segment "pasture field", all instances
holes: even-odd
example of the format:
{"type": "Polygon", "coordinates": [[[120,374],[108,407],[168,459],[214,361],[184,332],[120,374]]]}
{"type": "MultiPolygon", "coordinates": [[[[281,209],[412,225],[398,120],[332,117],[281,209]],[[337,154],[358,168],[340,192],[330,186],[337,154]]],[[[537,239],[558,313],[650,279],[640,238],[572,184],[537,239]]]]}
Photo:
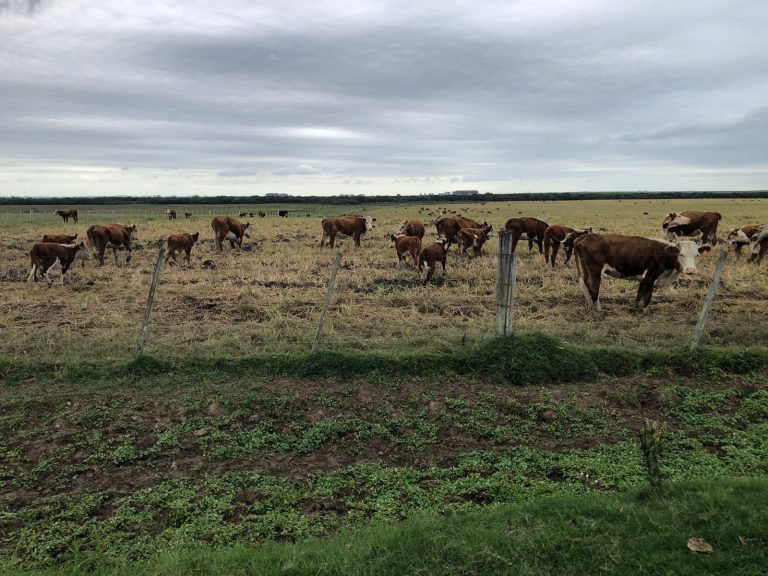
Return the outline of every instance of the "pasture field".
{"type": "MultiPolygon", "coordinates": [[[[272,205],[236,206],[173,206],[181,217],[169,222],[160,206],[81,207],[80,224],[64,223],[52,213],[56,206],[36,206],[30,222],[29,207],[0,207],[0,287],[4,295],[0,302],[0,357],[31,360],[109,360],[128,356],[135,346],[159,242],[172,232],[199,231],[203,240],[193,251],[191,267],[183,263],[165,268],[158,291],[147,352],[164,356],[191,354],[241,354],[308,350],[313,337],[333,259],[333,250],[319,248],[321,218],[331,215],[365,213],[376,217],[374,230],[367,234],[359,251],[349,238],[341,242],[343,261],[322,344],[325,348],[381,350],[451,349],[493,334],[498,239],[489,240],[482,258],[459,257],[454,246],[449,254],[447,275],[424,287],[412,266],[399,266],[387,237],[407,217],[433,221],[439,206],[502,227],[508,218],[522,215],[539,217],[547,221],[615,233],[662,237],[660,223],[668,212],[689,209],[721,211],[720,238],[732,227],[768,221],[768,202],[761,199],[725,199],[721,200],[617,200],[358,206],[272,205]],[[70,273],[74,283],[64,287],[25,283],[30,268],[28,250],[46,232],[76,232],[82,239],[89,224],[137,223],[140,241],[129,267],[116,267],[110,253],[104,268],[91,263],[70,273]],[[256,229],[241,251],[214,251],[209,215],[269,211],[270,217],[251,219],[256,229]],[[277,218],[276,209],[289,209],[295,217],[277,218]],[[206,259],[215,262],[215,269],[200,268],[206,259]],[[195,213],[190,221],[182,217],[185,210],[195,213]]],[[[609,278],[602,285],[603,314],[586,311],[574,267],[551,270],[537,252],[528,255],[526,242],[520,242],[515,330],[551,334],[573,343],[627,346],[682,346],[688,342],[722,245],[700,260],[698,276],[681,278],[673,288],[655,294],[650,315],[642,315],[630,309],[638,284],[609,278]]],[[[730,257],[704,340],[705,344],[756,345],[768,343],[768,263],[758,267],[730,257]]],[[[435,241],[434,226],[428,226],[426,242],[435,241]]]]}

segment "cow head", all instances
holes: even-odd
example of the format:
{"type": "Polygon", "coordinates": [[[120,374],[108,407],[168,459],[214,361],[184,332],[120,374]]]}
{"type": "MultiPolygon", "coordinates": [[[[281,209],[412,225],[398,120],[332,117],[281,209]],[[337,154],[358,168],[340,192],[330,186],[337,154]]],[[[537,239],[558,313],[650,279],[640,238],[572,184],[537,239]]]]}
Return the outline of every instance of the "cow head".
{"type": "Polygon", "coordinates": [[[246,223],[243,230],[243,236],[251,238],[252,225],[250,223],[246,223]]]}
{"type": "Polygon", "coordinates": [[[392,246],[393,244],[393,247],[396,243],[397,238],[403,234],[393,235],[395,234],[390,234],[389,237],[392,246]]]}
{"type": "Polygon", "coordinates": [[[727,240],[731,245],[748,244],[750,243],[750,239],[747,235],[742,229],[737,228],[730,231],[727,237],[727,240]]]}
{"type": "Polygon", "coordinates": [[[398,234],[403,234],[405,233],[405,229],[406,221],[401,221],[399,225],[399,229],[398,234]]]}
{"type": "Polygon", "coordinates": [[[449,242],[448,238],[447,238],[443,236],[438,237],[438,238],[436,243],[441,245],[443,249],[444,252],[447,251],[449,242]]]}
{"type": "Polygon", "coordinates": [[[709,253],[712,249],[710,245],[705,244],[701,245],[689,240],[678,241],[674,246],[668,246],[666,251],[677,249],[677,262],[679,266],[679,270],[683,273],[688,275],[697,274],[696,260],[700,254],[709,253]]]}
{"type": "Polygon", "coordinates": [[[136,225],[132,225],[130,226],[126,226],[125,228],[128,235],[131,241],[136,242],[139,240],[137,229],[136,225]]]}
{"type": "Polygon", "coordinates": [[[194,243],[198,243],[197,242],[199,238],[199,232],[196,232],[192,234],[191,235],[192,238],[194,243]]]}
{"type": "Polygon", "coordinates": [[[373,228],[373,223],[374,219],[370,216],[366,216],[365,219],[365,227],[366,231],[371,231],[373,228]]]}

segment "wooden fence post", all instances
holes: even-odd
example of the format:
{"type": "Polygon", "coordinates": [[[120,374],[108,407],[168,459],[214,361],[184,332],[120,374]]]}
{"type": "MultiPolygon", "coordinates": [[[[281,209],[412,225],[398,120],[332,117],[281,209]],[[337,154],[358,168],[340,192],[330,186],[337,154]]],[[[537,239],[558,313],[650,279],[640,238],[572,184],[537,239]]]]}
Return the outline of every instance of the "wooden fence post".
{"type": "Polygon", "coordinates": [[[150,318],[155,296],[156,290],[161,272],[163,267],[163,261],[165,254],[165,246],[161,243],[152,279],[142,326],[137,343],[136,350],[137,355],[143,353],[145,341],[148,335],[150,318]]]}
{"type": "Polygon", "coordinates": [[[496,299],[496,337],[502,337],[512,333],[512,329],[516,280],[517,254],[512,254],[512,232],[504,230],[499,232],[499,244],[496,299]]]}
{"type": "Polygon", "coordinates": [[[690,351],[695,351],[699,346],[708,317],[720,280],[728,255],[728,251],[724,250],[720,255],[711,284],[698,318],[697,323],[694,329],[692,339],[690,345],[690,351]]]}
{"type": "Polygon", "coordinates": [[[329,282],[316,332],[311,349],[311,354],[315,354],[317,349],[323,328],[331,298],[335,288],[336,279],[337,273],[340,267],[342,255],[339,250],[336,255],[332,270],[331,276],[329,282]]]}

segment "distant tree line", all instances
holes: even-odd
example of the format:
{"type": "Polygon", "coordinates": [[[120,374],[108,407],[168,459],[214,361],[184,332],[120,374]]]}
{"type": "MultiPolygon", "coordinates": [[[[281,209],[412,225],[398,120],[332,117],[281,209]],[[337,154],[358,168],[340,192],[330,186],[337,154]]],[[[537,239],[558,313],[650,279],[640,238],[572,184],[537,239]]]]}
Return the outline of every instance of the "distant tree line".
{"type": "Polygon", "coordinates": [[[316,196],[159,196],[144,197],[124,196],[68,197],[0,197],[0,205],[148,205],[181,205],[192,204],[215,205],[303,204],[347,205],[392,203],[423,204],[444,204],[485,201],[553,201],[615,199],[623,200],[735,198],[768,198],[768,190],[753,190],[751,191],[726,191],[608,192],[530,193],[451,195],[435,194],[409,195],[362,195],[316,196]]]}

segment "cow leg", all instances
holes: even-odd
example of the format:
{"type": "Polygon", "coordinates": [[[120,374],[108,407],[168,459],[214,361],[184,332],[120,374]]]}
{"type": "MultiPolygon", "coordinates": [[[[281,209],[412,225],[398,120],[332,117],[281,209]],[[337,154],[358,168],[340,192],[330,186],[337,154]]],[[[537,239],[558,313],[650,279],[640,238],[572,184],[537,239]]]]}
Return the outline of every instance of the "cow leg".
{"type": "Polygon", "coordinates": [[[354,241],[356,248],[360,248],[361,242],[360,244],[361,240],[359,233],[354,236],[354,241]]]}
{"type": "Polygon", "coordinates": [[[429,282],[433,275],[435,268],[434,263],[430,265],[428,263],[428,269],[426,278],[424,282],[424,286],[425,285],[429,282]]]}
{"type": "MultiPolygon", "coordinates": [[[[551,251],[551,264],[553,269],[555,268],[556,264],[556,258],[559,250],[560,244],[559,242],[555,241],[552,242],[551,251]]],[[[545,250],[545,260],[546,258],[546,248],[545,250]]]]}
{"type": "Polygon", "coordinates": [[[169,250],[166,255],[164,262],[165,265],[167,265],[170,258],[173,258],[175,264],[176,262],[175,253],[175,249],[173,250],[169,250]]]}
{"type": "Polygon", "coordinates": [[[62,266],[61,271],[60,284],[62,285],[64,284],[65,276],[68,273],[71,263],[67,263],[62,266]]]}
{"type": "Polygon", "coordinates": [[[533,249],[534,239],[533,239],[529,237],[528,238],[529,254],[532,253],[533,249]]]}
{"type": "Polygon", "coordinates": [[[36,273],[37,269],[37,265],[32,263],[32,267],[29,275],[27,279],[27,283],[31,282],[34,278],[35,283],[37,280],[37,275],[36,273]]]}
{"type": "Polygon", "coordinates": [[[511,252],[514,253],[517,245],[521,236],[520,234],[517,234],[513,232],[512,239],[512,241],[511,252]]]}
{"type": "Polygon", "coordinates": [[[537,236],[536,239],[536,241],[538,248],[539,253],[542,254],[543,252],[543,239],[541,236],[537,236]]]}
{"type": "Polygon", "coordinates": [[[335,234],[331,234],[329,237],[329,246],[330,248],[334,248],[335,244],[335,239],[336,235],[335,234]]]}
{"type": "Polygon", "coordinates": [[[642,309],[644,314],[648,314],[650,310],[650,304],[656,279],[656,278],[651,279],[645,278],[639,283],[635,305],[639,305],[642,299],[642,309]]]}
{"type": "MultiPolygon", "coordinates": [[[[190,248],[186,250],[186,260],[188,265],[190,265],[191,247],[190,248]]],[[[174,257],[174,262],[175,260],[175,255],[174,257]]]]}

